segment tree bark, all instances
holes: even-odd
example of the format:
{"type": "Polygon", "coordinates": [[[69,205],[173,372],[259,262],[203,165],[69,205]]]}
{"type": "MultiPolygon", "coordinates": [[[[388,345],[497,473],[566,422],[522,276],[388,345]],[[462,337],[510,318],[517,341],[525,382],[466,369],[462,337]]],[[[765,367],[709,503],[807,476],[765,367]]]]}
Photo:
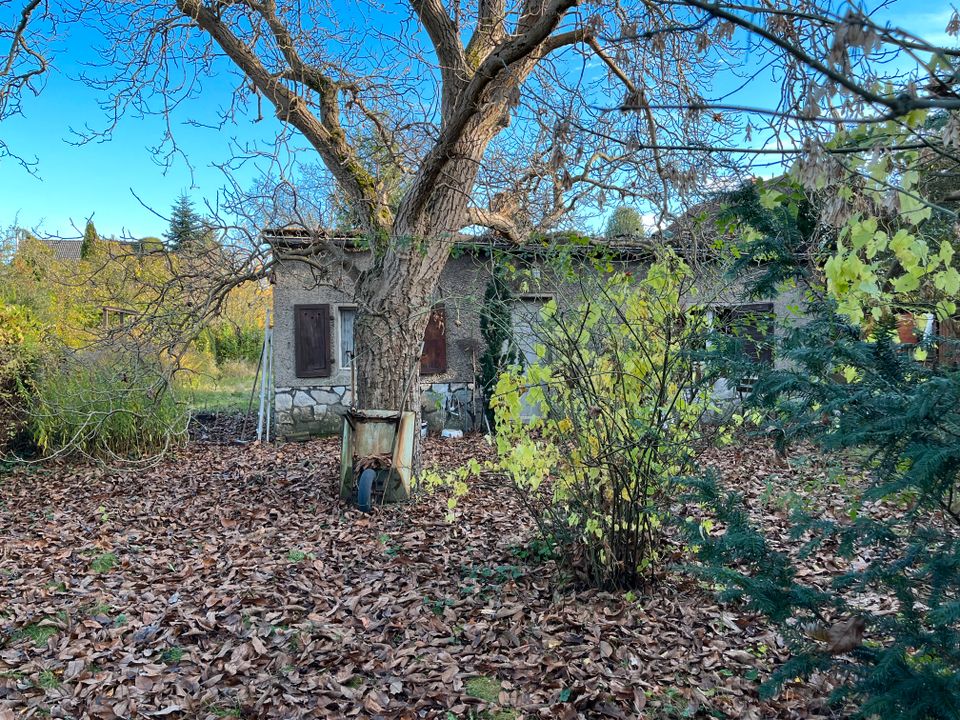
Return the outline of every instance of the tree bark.
{"type": "Polygon", "coordinates": [[[372,270],[363,275],[355,291],[358,309],[355,327],[356,405],[362,409],[381,409],[413,412],[415,433],[412,463],[413,473],[419,473],[422,466],[421,446],[419,432],[421,418],[420,359],[424,333],[430,316],[432,296],[449,251],[447,244],[431,244],[423,255],[416,249],[402,253],[392,252],[398,242],[394,239],[386,257],[372,270]]]}
{"type": "MultiPolygon", "coordinates": [[[[415,413],[415,427],[419,428],[421,405],[420,380],[420,360],[424,334],[435,299],[437,284],[460,230],[468,217],[469,197],[463,188],[472,188],[482,155],[496,131],[491,122],[479,122],[454,146],[453,155],[437,183],[414,185],[402,204],[384,252],[375,258],[373,267],[361,274],[355,291],[358,310],[355,328],[357,383],[356,405],[363,409],[409,410],[415,413]],[[413,197],[418,192],[425,193],[425,198],[413,197]],[[408,208],[423,208],[419,212],[408,208]]],[[[418,440],[414,446],[414,472],[420,471],[420,444],[418,440]]]]}
{"type": "MultiPolygon", "coordinates": [[[[410,410],[419,412],[419,371],[420,347],[430,312],[430,305],[425,301],[432,293],[437,281],[432,279],[415,284],[397,283],[390,287],[380,286],[371,280],[357,289],[358,310],[355,327],[357,393],[356,404],[364,409],[410,410]]],[[[410,268],[409,260],[398,264],[398,269],[410,268]]]]}

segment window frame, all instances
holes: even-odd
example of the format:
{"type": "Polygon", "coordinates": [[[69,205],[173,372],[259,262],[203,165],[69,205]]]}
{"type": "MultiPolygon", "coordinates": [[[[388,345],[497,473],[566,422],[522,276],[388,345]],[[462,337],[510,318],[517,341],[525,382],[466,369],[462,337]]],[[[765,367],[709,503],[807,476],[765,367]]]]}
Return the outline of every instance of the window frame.
{"type": "MultiPolygon", "coordinates": [[[[353,367],[352,361],[348,364],[342,364],[343,352],[343,326],[341,314],[343,310],[353,310],[355,313],[359,307],[355,304],[344,303],[335,305],[336,313],[336,355],[337,367],[342,370],[348,370],[353,367]]],[[[353,355],[355,358],[356,350],[356,340],[354,331],[353,355]]]]}

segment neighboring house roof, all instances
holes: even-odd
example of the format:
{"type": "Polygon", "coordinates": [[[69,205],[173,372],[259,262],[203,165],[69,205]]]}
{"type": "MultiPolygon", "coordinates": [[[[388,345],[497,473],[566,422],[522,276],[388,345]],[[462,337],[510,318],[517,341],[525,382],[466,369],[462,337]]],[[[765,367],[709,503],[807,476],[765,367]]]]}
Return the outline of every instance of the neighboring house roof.
{"type": "MultiPolygon", "coordinates": [[[[81,260],[82,239],[61,239],[35,238],[51,250],[56,260],[81,260]]],[[[116,251],[132,252],[139,255],[149,253],[167,251],[162,245],[156,246],[144,242],[154,240],[150,237],[142,240],[120,240],[104,238],[100,241],[106,243],[116,251]]]]}
{"type": "Polygon", "coordinates": [[[81,257],[82,240],[59,240],[41,239],[41,242],[52,250],[56,260],[79,260],[81,257]]]}

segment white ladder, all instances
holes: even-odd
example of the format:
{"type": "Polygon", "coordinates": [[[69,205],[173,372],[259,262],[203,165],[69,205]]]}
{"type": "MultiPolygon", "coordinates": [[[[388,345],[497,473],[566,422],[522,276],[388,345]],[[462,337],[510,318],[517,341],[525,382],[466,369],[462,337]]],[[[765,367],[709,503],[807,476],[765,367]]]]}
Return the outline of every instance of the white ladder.
{"type": "Polygon", "coordinates": [[[263,370],[260,379],[260,397],[257,430],[257,442],[269,442],[274,390],[273,375],[273,357],[272,338],[271,309],[267,308],[265,313],[264,337],[260,363],[263,370]]]}

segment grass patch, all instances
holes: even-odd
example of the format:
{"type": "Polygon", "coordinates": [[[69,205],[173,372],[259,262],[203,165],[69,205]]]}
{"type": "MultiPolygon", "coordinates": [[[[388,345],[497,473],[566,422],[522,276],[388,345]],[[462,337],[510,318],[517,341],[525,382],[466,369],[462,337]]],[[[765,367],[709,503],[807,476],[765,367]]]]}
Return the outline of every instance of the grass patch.
{"type": "Polygon", "coordinates": [[[86,608],[86,614],[91,617],[99,615],[109,615],[113,608],[108,604],[99,602],[92,604],[86,608]]]}
{"type": "Polygon", "coordinates": [[[242,709],[238,704],[233,706],[215,705],[209,706],[207,709],[210,713],[217,717],[241,717],[242,713],[242,709]]]}
{"type": "Polygon", "coordinates": [[[185,655],[184,649],[178,646],[174,646],[165,650],[161,655],[161,661],[168,665],[180,663],[185,655]]]}
{"type": "Polygon", "coordinates": [[[468,696],[488,702],[492,703],[497,702],[501,688],[500,682],[487,676],[478,676],[467,680],[465,687],[468,696]]]}
{"type": "Polygon", "coordinates": [[[99,554],[92,562],[91,565],[91,570],[95,573],[99,574],[109,572],[116,565],[117,561],[116,555],[110,552],[99,554]]]}
{"type": "Polygon", "coordinates": [[[59,687],[60,683],[54,671],[48,669],[40,672],[38,678],[38,683],[39,687],[48,690],[53,690],[59,687]]]}
{"type": "Polygon", "coordinates": [[[14,634],[14,639],[28,639],[32,641],[35,646],[40,647],[45,646],[49,640],[59,632],[58,628],[48,625],[33,624],[25,626],[14,634]]]}
{"type": "MultiPolygon", "coordinates": [[[[191,410],[212,412],[217,411],[237,412],[247,410],[256,372],[256,363],[231,362],[208,373],[190,375],[187,382],[180,383],[176,390],[178,398],[186,402],[191,410]]],[[[254,397],[255,405],[258,399],[254,397]]]]}

